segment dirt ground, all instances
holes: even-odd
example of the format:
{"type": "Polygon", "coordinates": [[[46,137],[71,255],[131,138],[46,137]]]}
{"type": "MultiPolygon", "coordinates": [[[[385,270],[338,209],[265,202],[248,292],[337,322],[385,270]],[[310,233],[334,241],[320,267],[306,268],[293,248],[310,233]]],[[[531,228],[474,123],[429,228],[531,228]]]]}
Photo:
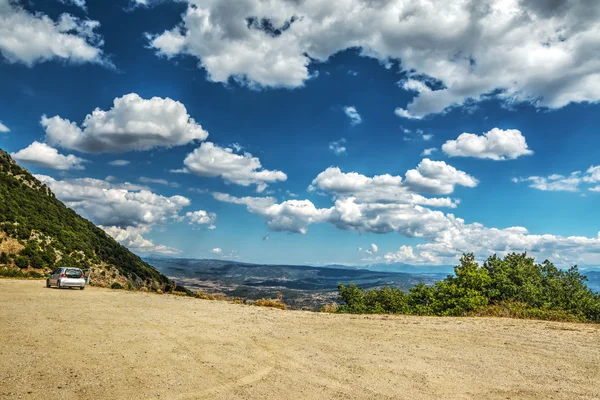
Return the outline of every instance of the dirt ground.
{"type": "Polygon", "coordinates": [[[0,399],[378,399],[600,399],[600,327],[595,325],[485,318],[446,318],[333,315],[295,311],[285,311],[173,296],[89,288],[83,291],[46,289],[42,281],[0,280],[0,399]]]}

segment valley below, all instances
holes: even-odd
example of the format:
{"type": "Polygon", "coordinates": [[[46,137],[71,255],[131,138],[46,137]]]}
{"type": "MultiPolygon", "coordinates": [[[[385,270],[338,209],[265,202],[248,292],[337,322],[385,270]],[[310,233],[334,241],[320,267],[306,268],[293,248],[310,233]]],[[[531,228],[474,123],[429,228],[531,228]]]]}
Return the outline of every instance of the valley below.
{"type": "Polygon", "coordinates": [[[153,265],[162,273],[178,283],[194,291],[200,290],[207,293],[220,293],[229,297],[256,300],[262,298],[275,298],[281,296],[286,305],[292,309],[317,310],[323,305],[337,300],[337,283],[353,283],[366,289],[387,286],[398,287],[405,290],[421,282],[432,284],[437,280],[442,279],[447,275],[439,272],[431,273],[412,273],[380,271],[339,266],[321,267],[286,265],[266,265],[242,263],[231,261],[164,258],[148,258],[147,261],[153,265]]]}

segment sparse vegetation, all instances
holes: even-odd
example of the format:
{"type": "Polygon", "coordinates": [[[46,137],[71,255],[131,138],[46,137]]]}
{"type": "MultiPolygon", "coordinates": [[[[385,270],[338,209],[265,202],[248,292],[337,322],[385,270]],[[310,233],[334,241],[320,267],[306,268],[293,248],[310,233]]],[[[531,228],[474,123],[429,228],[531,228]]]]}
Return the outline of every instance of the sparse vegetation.
{"type": "Polygon", "coordinates": [[[263,299],[265,298],[254,301],[254,305],[261,307],[277,308],[278,309],[286,310],[287,308],[285,304],[281,299],[263,299]]]}
{"type": "Polygon", "coordinates": [[[116,282],[115,282],[111,284],[111,289],[114,289],[119,290],[123,289],[123,287],[120,283],[116,282]]]}
{"type": "MultiPolygon", "coordinates": [[[[173,285],[169,279],[110,237],[104,231],[85,219],[56,199],[53,193],[26,170],[17,165],[7,153],[0,149],[0,236],[2,240],[0,248],[4,255],[0,254],[0,264],[25,269],[29,267],[48,271],[58,266],[75,267],[87,269],[93,266],[114,267],[112,275],[114,280],[119,274],[128,278],[134,285],[139,286],[153,282],[163,287],[173,285]]],[[[107,275],[102,270],[101,275],[107,275]]]]}
{"type": "Polygon", "coordinates": [[[336,313],[339,311],[339,307],[338,303],[334,302],[333,302],[329,304],[325,304],[325,305],[321,307],[320,312],[327,313],[336,313]]]}
{"type": "Polygon", "coordinates": [[[365,291],[353,284],[338,286],[338,296],[341,303],[337,312],[344,313],[405,314],[443,316],[467,316],[471,315],[500,316],[566,321],[576,321],[600,323],[600,294],[592,292],[585,284],[587,278],[580,274],[576,266],[566,270],[557,269],[549,260],[539,264],[525,253],[520,254],[512,253],[503,258],[492,256],[481,266],[475,262],[474,254],[464,254],[459,265],[455,267],[455,274],[430,286],[419,284],[410,289],[407,293],[399,289],[387,287],[365,291]]]}
{"type": "Polygon", "coordinates": [[[218,293],[212,294],[205,293],[201,291],[198,291],[195,295],[196,298],[206,300],[217,300],[219,301],[226,300],[226,296],[222,294],[218,293]]]}

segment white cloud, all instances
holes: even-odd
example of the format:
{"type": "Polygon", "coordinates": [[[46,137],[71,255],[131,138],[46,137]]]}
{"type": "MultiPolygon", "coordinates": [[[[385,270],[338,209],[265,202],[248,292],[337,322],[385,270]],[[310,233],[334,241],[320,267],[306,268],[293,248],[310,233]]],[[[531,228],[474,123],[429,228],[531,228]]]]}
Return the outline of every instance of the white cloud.
{"type": "Polygon", "coordinates": [[[208,229],[215,229],[215,222],[217,217],[215,213],[207,212],[203,210],[200,210],[192,212],[187,212],[186,215],[188,219],[190,224],[205,225],[209,225],[208,229]]]}
{"type": "Polygon", "coordinates": [[[114,161],[110,161],[108,164],[112,166],[126,166],[130,164],[130,161],[126,160],[112,160],[114,161]]]}
{"type": "Polygon", "coordinates": [[[85,11],[87,11],[86,2],[86,0],[59,0],[60,2],[64,4],[71,5],[78,7],[84,10],[85,11]]]}
{"type": "Polygon", "coordinates": [[[294,1],[268,0],[248,0],[241,2],[187,0],[188,6],[180,24],[160,34],[148,36],[151,46],[162,56],[190,55],[197,58],[211,81],[227,83],[230,79],[255,87],[300,87],[310,78],[308,68],[310,64],[327,61],[331,56],[345,49],[359,48],[362,56],[373,58],[388,66],[395,60],[401,60],[400,66],[410,77],[401,85],[416,94],[412,102],[396,110],[397,115],[419,119],[429,114],[443,112],[452,107],[495,96],[509,103],[528,102],[537,107],[560,108],[571,102],[597,102],[600,98],[600,64],[593,50],[599,46],[600,28],[597,23],[600,13],[600,3],[593,1],[488,0],[484,2],[457,0],[382,1],[342,0],[333,6],[328,0],[294,1]]]}
{"type": "Polygon", "coordinates": [[[133,251],[139,253],[155,253],[168,255],[172,255],[180,253],[180,250],[162,245],[157,245],[142,236],[145,233],[149,232],[149,227],[145,226],[141,227],[133,227],[131,226],[124,228],[113,226],[100,226],[103,230],[121,244],[133,251]]]}
{"type": "Polygon", "coordinates": [[[104,56],[102,51],[103,41],[101,36],[94,31],[101,25],[98,21],[90,20],[82,20],[66,13],[61,15],[55,22],[48,16],[39,12],[31,13],[20,6],[18,1],[6,0],[0,0],[0,52],[9,63],[21,63],[30,66],[40,62],[58,59],[77,64],[84,63],[96,63],[111,67],[113,66],[104,56]]]}
{"type": "Polygon", "coordinates": [[[269,183],[273,183],[287,180],[287,175],[280,171],[263,169],[260,160],[247,152],[242,155],[235,154],[233,150],[229,148],[222,148],[209,142],[205,142],[186,157],[184,161],[185,169],[171,172],[190,172],[200,176],[211,177],[221,177],[227,182],[245,186],[256,185],[258,193],[264,191],[269,183]]]}
{"type": "Polygon", "coordinates": [[[130,226],[138,227],[165,223],[171,220],[180,220],[179,212],[185,207],[190,206],[190,200],[182,196],[176,196],[166,197],[141,188],[135,185],[125,184],[118,184],[91,178],[85,178],[61,180],[56,180],[48,176],[36,175],[37,179],[49,186],[56,196],[68,206],[96,224],[106,226],[115,226],[123,228],[130,226]]]}
{"type": "Polygon", "coordinates": [[[1,122],[0,123],[0,133],[5,133],[10,132],[10,129],[5,125],[1,122]]]}
{"type": "Polygon", "coordinates": [[[220,254],[222,253],[222,249],[220,248],[214,248],[210,250],[212,253],[216,254],[220,254]]]}
{"type": "Polygon", "coordinates": [[[346,150],[347,150],[345,146],[346,142],[346,138],[341,138],[340,140],[331,142],[329,145],[329,150],[333,152],[333,153],[337,155],[346,154],[346,150]]]}
{"type": "MultiPolygon", "coordinates": [[[[35,177],[50,188],[59,200],[63,201],[66,205],[101,227],[109,234],[122,244],[136,252],[151,253],[176,254],[178,250],[161,245],[157,245],[143,237],[143,234],[150,232],[156,225],[182,221],[184,217],[180,215],[181,210],[190,205],[190,200],[182,196],[174,196],[168,197],[156,194],[141,186],[129,183],[116,183],[112,181],[86,178],[59,180],[43,175],[35,175],[35,177]]],[[[199,214],[191,213],[194,217],[199,214]]],[[[211,219],[213,214],[208,214],[211,219]]]]}
{"type": "Polygon", "coordinates": [[[600,165],[598,166],[592,166],[586,171],[586,175],[582,179],[586,182],[595,183],[600,182],[600,165]]]}
{"type": "MultiPolygon", "coordinates": [[[[501,255],[511,252],[525,251],[539,258],[551,257],[558,265],[566,265],[575,263],[592,264],[600,262],[600,235],[591,238],[545,234],[530,234],[524,227],[490,228],[478,223],[466,223],[463,219],[427,207],[458,205],[458,200],[426,198],[411,192],[416,187],[405,184],[399,176],[383,175],[370,178],[354,172],[344,174],[337,168],[329,168],[312,181],[311,190],[319,190],[331,196],[334,203],[330,208],[318,208],[308,200],[291,200],[279,204],[273,197],[236,197],[221,193],[213,193],[215,199],[225,202],[245,205],[249,212],[258,215],[266,221],[271,230],[304,234],[311,224],[326,223],[343,230],[382,234],[394,232],[409,238],[417,238],[424,243],[414,246],[403,246],[396,252],[387,253],[382,257],[389,262],[404,262],[436,265],[454,263],[463,252],[474,252],[478,257],[483,258],[495,253],[501,255]]],[[[424,159],[416,171],[427,179],[438,180],[445,179],[452,183],[437,184],[437,190],[452,191],[452,185],[460,181],[466,186],[477,184],[474,179],[444,163],[429,165],[424,159]]],[[[372,252],[376,249],[371,247],[368,251],[372,252]]]]}
{"type": "MultiPolygon", "coordinates": [[[[414,192],[412,188],[404,181],[401,176],[393,176],[388,174],[382,175],[377,175],[371,178],[355,172],[345,173],[336,167],[330,167],[318,175],[312,182],[308,189],[310,191],[320,190],[331,194],[338,198],[353,198],[359,203],[386,203],[422,205],[427,205],[435,207],[456,207],[456,202],[449,198],[427,198],[414,192]]],[[[453,188],[451,181],[444,184],[453,188]]]]}
{"type": "Polygon", "coordinates": [[[526,178],[519,178],[517,182],[531,182],[529,187],[544,191],[564,191],[577,192],[582,179],[579,172],[576,172],[567,177],[555,174],[548,177],[533,176],[526,178]]]}
{"type": "Polygon", "coordinates": [[[57,116],[50,118],[42,116],[41,123],[46,131],[46,139],[50,144],[84,152],[106,152],[117,153],[135,150],[148,150],[158,147],[170,147],[188,144],[190,142],[206,140],[208,134],[194,119],[190,117],[185,106],[180,102],[167,98],[154,97],[148,100],[142,98],[134,92],[119,98],[114,98],[113,106],[110,110],[104,111],[98,108],[86,116],[80,127],[75,123],[57,116]]]}
{"type": "Polygon", "coordinates": [[[498,160],[515,159],[521,156],[534,154],[528,147],[525,138],[519,130],[513,129],[503,130],[496,127],[480,136],[469,133],[463,133],[455,140],[449,140],[442,146],[442,150],[448,155],[452,157],[471,157],[498,160]]]}
{"type": "Polygon", "coordinates": [[[430,156],[435,152],[437,151],[437,148],[427,148],[426,150],[425,148],[421,154],[423,156],[430,156]]]}
{"type": "Polygon", "coordinates": [[[323,222],[327,220],[330,210],[316,208],[313,203],[308,200],[288,200],[278,205],[274,197],[244,197],[240,198],[223,193],[213,193],[214,198],[220,201],[229,203],[246,205],[248,210],[252,213],[259,215],[265,219],[270,229],[274,231],[283,231],[297,233],[306,233],[308,225],[319,222],[323,222]]]}
{"type": "MultiPolygon", "coordinates": [[[[600,166],[592,166],[583,174],[579,171],[572,172],[569,176],[565,176],[558,174],[553,174],[547,177],[533,176],[522,178],[512,178],[513,183],[530,182],[530,187],[544,191],[559,191],[578,192],[581,185],[585,185],[594,184],[600,182],[600,166]]],[[[596,186],[587,189],[591,191],[598,191],[596,186]]]]}
{"type": "Polygon", "coordinates": [[[88,161],[73,155],[66,155],[59,154],[58,150],[49,146],[46,144],[35,141],[27,147],[11,155],[17,162],[59,170],[83,170],[85,167],[81,164],[88,161]]]}
{"type": "Polygon", "coordinates": [[[395,109],[395,114],[400,117],[402,118],[419,120],[423,118],[423,116],[415,115],[411,114],[411,112],[403,108],[399,107],[395,109]]]}
{"type": "Polygon", "coordinates": [[[406,176],[406,183],[413,191],[420,192],[438,194],[447,194],[452,193],[457,185],[468,187],[474,187],[478,185],[478,180],[464,172],[457,169],[447,164],[443,161],[435,161],[425,158],[421,162],[416,169],[407,171],[406,176]]]}
{"type": "Polygon", "coordinates": [[[181,187],[178,183],[174,182],[170,182],[164,179],[150,178],[141,176],[138,180],[143,183],[149,183],[147,184],[153,183],[168,186],[175,188],[181,187]]]}
{"type": "MultiPolygon", "coordinates": [[[[379,250],[377,245],[373,243],[370,246],[370,248],[364,250],[364,252],[370,255],[375,255],[379,250]]],[[[359,250],[362,250],[362,248],[359,248],[359,250]]]]}
{"type": "Polygon", "coordinates": [[[354,106],[347,106],[343,108],[344,112],[350,120],[351,125],[357,125],[361,123],[362,122],[362,118],[354,106]]]}

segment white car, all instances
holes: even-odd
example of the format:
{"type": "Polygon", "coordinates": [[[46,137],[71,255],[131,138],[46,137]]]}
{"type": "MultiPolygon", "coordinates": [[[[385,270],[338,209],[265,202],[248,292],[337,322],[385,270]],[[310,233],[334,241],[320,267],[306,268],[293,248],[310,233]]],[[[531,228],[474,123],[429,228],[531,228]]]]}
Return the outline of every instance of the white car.
{"type": "Polygon", "coordinates": [[[78,287],[81,291],[85,288],[86,282],[85,276],[81,269],[75,268],[71,268],[61,267],[53,271],[49,277],[46,282],[46,287],[50,288],[50,287],[54,286],[59,289],[64,288],[78,287]]]}

